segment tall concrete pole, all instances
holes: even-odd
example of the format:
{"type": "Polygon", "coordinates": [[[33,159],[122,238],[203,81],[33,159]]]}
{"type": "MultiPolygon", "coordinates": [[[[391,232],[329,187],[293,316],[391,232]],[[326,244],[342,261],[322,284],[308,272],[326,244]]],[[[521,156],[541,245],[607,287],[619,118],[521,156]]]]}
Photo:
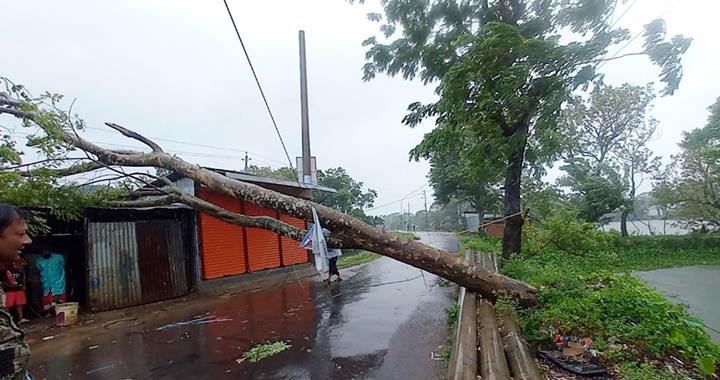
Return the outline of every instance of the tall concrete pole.
{"type": "Polygon", "coordinates": [[[424,190],[423,189],[424,207],[425,211],[425,215],[426,227],[429,232],[430,230],[429,219],[427,205],[426,191],[424,190]]]}
{"type": "Polygon", "coordinates": [[[302,182],[308,184],[312,183],[311,158],[309,124],[308,99],[307,83],[306,60],[305,37],[304,31],[300,30],[299,35],[300,74],[301,106],[302,141],[302,161],[303,165],[302,176],[303,174],[302,182]]]}

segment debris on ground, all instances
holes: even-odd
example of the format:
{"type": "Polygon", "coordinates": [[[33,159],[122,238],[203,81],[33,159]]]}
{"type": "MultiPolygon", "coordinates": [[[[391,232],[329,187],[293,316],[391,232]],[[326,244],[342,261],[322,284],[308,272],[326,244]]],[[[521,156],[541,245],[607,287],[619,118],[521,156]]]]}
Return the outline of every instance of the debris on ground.
{"type": "Polygon", "coordinates": [[[592,349],[593,340],[587,337],[583,338],[555,334],[553,338],[553,342],[555,346],[555,350],[538,351],[538,355],[541,360],[551,363],[563,370],[577,375],[590,376],[594,376],[605,375],[608,370],[600,365],[597,351],[592,349]]]}
{"type": "Polygon", "coordinates": [[[116,365],[114,364],[111,364],[98,368],[92,370],[86,371],[86,374],[90,374],[109,369],[113,368],[116,365]]]}
{"type": "Polygon", "coordinates": [[[135,322],[137,319],[137,317],[132,317],[128,318],[125,318],[112,321],[107,323],[102,326],[107,329],[108,328],[111,326],[116,326],[114,325],[121,324],[131,322],[135,322]]]}
{"type": "Polygon", "coordinates": [[[156,328],[157,331],[165,330],[165,329],[183,326],[192,325],[206,324],[211,323],[226,322],[231,321],[234,319],[225,317],[218,317],[214,315],[206,315],[204,316],[196,316],[192,319],[189,320],[170,323],[156,328]]]}
{"type": "Polygon", "coordinates": [[[56,338],[54,337],[56,336],[46,336],[42,338],[42,341],[48,341],[56,338]]]}
{"type": "Polygon", "coordinates": [[[244,361],[248,361],[251,363],[255,363],[259,361],[269,357],[277,354],[287,349],[292,347],[288,342],[282,341],[271,343],[265,343],[257,345],[253,347],[249,350],[244,353],[241,358],[240,358],[235,361],[239,364],[243,363],[244,361]]]}

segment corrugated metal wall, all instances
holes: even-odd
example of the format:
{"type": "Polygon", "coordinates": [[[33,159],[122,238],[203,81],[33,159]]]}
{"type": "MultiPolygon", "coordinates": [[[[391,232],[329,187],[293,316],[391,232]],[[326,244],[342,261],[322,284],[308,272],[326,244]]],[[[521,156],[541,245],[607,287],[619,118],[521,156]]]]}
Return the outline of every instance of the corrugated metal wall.
{"type": "Polygon", "coordinates": [[[87,225],[88,303],[89,308],[94,311],[100,311],[137,305],[181,296],[189,292],[187,261],[188,248],[185,243],[182,222],[174,220],[161,219],[156,220],[121,222],[106,222],[90,221],[87,225]]]}
{"type": "MultiPolygon", "coordinates": [[[[285,237],[281,237],[283,260],[284,265],[300,264],[308,262],[308,251],[300,247],[298,241],[285,237]]],[[[286,215],[280,214],[280,219],[281,221],[302,229],[306,229],[306,224],[303,220],[286,215]]]]}
{"type": "MultiPolygon", "coordinates": [[[[309,257],[306,251],[299,248],[299,242],[280,236],[274,232],[258,228],[245,228],[224,222],[201,212],[199,216],[202,266],[202,278],[206,280],[295,264],[305,263],[309,261],[309,257]]],[[[235,198],[201,188],[197,193],[200,198],[231,211],[251,216],[268,216],[278,219],[278,214],[273,210],[267,209],[249,202],[242,202],[235,198]]],[[[285,222],[304,229],[306,226],[303,220],[284,215],[279,215],[279,219],[285,222]]]]}
{"type": "Polygon", "coordinates": [[[167,220],[136,222],[136,231],[138,246],[138,257],[142,295],[142,302],[145,303],[168,299],[184,295],[187,291],[188,287],[185,252],[183,246],[182,226],[180,222],[167,220]]]}
{"type": "Polygon", "coordinates": [[[135,224],[131,222],[90,222],[87,229],[88,269],[88,304],[92,310],[106,310],[140,304],[142,299],[141,285],[138,264],[138,251],[135,224]]]}
{"type": "MultiPolygon", "coordinates": [[[[245,236],[243,227],[227,223],[204,213],[200,213],[199,221],[200,225],[202,261],[202,271],[204,279],[211,279],[248,272],[247,259],[245,255],[245,236]]],[[[211,192],[201,188],[197,195],[202,199],[234,212],[241,212],[240,203],[237,199],[220,194],[211,192]]]]}
{"type": "MultiPolygon", "coordinates": [[[[250,271],[257,271],[272,268],[276,268],[281,266],[280,238],[278,234],[268,230],[257,228],[246,228],[246,233],[247,245],[250,267],[250,271]]],[[[268,216],[276,218],[275,211],[267,209],[252,203],[244,202],[243,205],[245,214],[249,216],[268,216]]]]}

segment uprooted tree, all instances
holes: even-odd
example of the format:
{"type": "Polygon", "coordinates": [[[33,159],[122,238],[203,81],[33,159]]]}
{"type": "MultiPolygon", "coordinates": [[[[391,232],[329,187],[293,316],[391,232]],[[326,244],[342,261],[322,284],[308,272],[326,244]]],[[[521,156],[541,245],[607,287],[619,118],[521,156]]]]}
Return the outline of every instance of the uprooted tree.
{"type": "Polygon", "coordinates": [[[142,179],[152,177],[148,174],[126,173],[124,168],[134,167],[163,169],[181,174],[212,190],[305,220],[312,220],[312,207],[316,210],[321,222],[334,232],[329,244],[337,247],[370,250],[443,277],[491,299],[501,292],[510,295],[527,305],[535,303],[537,290],[528,284],[473,266],[456,256],[413,240],[396,236],[331,208],[310,201],[289,196],[248,183],[232,179],[183,160],[166,152],[155,142],[138,133],[113,123],[105,124],[128,138],[136,140],[149,147],[150,151],[121,150],[104,148],[82,137],[78,129],[82,129],[85,123],[70,111],[63,110],[59,105],[62,96],[48,93],[39,97],[33,97],[22,87],[6,81],[7,92],[0,92],[0,115],[5,114],[21,119],[24,127],[39,126],[39,134],[32,138],[49,149],[83,152],[85,160],[76,160],[68,167],[45,169],[26,169],[25,174],[36,170],[51,170],[58,176],[104,170],[144,182],[162,195],[154,198],[115,202],[115,206],[146,206],[181,203],[230,223],[266,229],[296,240],[301,240],[306,231],[267,216],[248,216],[227,210],[180,190],[167,180],[156,176],[154,182],[142,179]]]}

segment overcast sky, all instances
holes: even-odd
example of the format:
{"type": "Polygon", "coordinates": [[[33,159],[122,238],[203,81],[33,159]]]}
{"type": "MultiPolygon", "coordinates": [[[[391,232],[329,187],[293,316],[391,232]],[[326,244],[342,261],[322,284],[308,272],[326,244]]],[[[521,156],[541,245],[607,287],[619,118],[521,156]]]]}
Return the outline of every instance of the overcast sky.
{"type": "MultiPolygon", "coordinates": [[[[113,121],[151,137],[176,140],[187,144],[159,141],[166,149],[201,165],[242,170],[244,152],[248,150],[253,164],[278,167],[287,161],[271,124],[225,10],[222,1],[151,0],[103,1],[21,1],[5,2],[0,15],[4,35],[0,74],[29,87],[35,94],[45,91],[58,92],[77,99],[74,109],[89,123],[88,138],[102,143],[135,146],[133,142],[103,130],[105,121],[113,121]]],[[[276,0],[252,1],[230,0],[230,5],[293,160],[301,152],[298,53],[297,30],[306,30],[308,63],[311,145],[320,169],[341,166],[380,193],[375,205],[396,202],[371,213],[384,214],[400,210],[397,200],[427,183],[428,164],[408,161],[408,152],[432,126],[427,124],[413,130],[400,124],[409,102],[433,100],[433,88],[395,78],[380,77],[368,83],[361,80],[365,49],[360,44],[365,38],[376,33],[377,24],[369,22],[364,14],[375,9],[338,0],[284,1],[276,0]]],[[[682,132],[704,125],[708,107],[720,94],[720,53],[715,26],[720,0],[639,0],[622,5],[616,17],[633,4],[618,24],[638,33],[642,25],[663,14],[671,34],[682,33],[695,39],[683,60],[684,78],[675,96],[657,99],[653,113],[660,122],[660,135],[651,145],[655,152],[666,157],[676,152],[682,132]]],[[[657,71],[645,58],[637,57],[609,63],[603,67],[609,82],[643,84],[656,80],[657,71]]],[[[419,193],[409,199],[412,211],[423,207],[419,193]]],[[[640,37],[622,53],[637,51],[642,42],[640,37]]],[[[551,170],[549,178],[557,177],[557,170],[551,170]]]]}

